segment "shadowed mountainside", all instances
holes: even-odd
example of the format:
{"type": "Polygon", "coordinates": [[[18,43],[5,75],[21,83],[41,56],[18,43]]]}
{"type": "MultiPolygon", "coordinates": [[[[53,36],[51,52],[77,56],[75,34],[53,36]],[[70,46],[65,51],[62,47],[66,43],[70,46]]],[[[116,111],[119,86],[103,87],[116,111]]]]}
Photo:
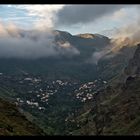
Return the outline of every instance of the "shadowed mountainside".
{"type": "Polygon", "coordinates": [[[4,100],[0,99],[0,135],[7,136],[11,136],[18,135],[22,136],[24,135],[29,136],[27,135],[32,136],[36,136],[43,135],[43,131],[39,128],[27,120],[18,110],[18,109],[15,104],[10,103],[4,100]]]}

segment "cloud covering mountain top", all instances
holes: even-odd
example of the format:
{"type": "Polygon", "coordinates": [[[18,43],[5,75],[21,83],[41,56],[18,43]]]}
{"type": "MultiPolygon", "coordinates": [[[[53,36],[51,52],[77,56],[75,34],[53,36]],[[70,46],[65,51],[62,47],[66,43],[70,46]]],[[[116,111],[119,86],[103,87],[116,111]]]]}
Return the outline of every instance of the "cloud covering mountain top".
{"type": "Polygon", "coordinates": [[[62,43],[58,41],[59,42],[55,42],[55,37],[52,30],[48,29],[47,31],[46,27],[44,31],[40,30],[32,30],[24,31],[18,28],[12,24],[5,26],[1,23],[0,26],[0,58],[13,58],[32,59],[43,58],[45,57],[63,55],[78,55],[79,53],[79,51],[73,46],[68,42],[64,42],[62,43]]]}

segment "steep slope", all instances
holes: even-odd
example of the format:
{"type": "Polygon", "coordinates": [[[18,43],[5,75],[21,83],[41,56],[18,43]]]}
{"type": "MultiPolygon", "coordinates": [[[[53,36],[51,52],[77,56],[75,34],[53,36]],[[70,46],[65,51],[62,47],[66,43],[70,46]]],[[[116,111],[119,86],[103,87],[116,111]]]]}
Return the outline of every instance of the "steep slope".
{"type": "Polygon", "coordinates": [[[98,93],[94,95],[94,99],[92,100],[93,104],[88,106],[89,110],[85,111],[73,119],[75,120],[75,125],[79,126],[75,130],[70,133],[73,135],[125,135],[139,135],[140,133],[140,93],[140,77],[139,73],[140,71],[139,67],[140,57],[140,45],[138,45],[138,47],[135,52],[134,56],[130,61],[124,72],[127,76],[128,77],[123,85],[122,83],[121,83],[112,87],[110,86],[109,86],[104,90],[99,91],[98,93]]]}
{"type": "Polygon", "coordinates": [[[128,75],[132,75],[130,76],[135,75],[139,75],[140,73],[140,62],[139,64],[140,60],[139,62],[140,58],[140,44],[138,44],[138,47],[134,55],[134,56],[130,61],[128,67],[125,68],[125,74],[128,75]]]}
{"type": "Polygon", "coordinates": [[[132,47],[124,46],[119,50],[119,51],[115,53],[107,54],[100,59],[98,63],[98,69],[99,77],[103,78],[107,80],[113,79],[112,80],[116,79],[120,80],[117,82],[120,82],[122,79],[124,82],[124,76],[120,79],[120,74],[122,74],[124,70],[124,69],[128,64],[129,60],[132,59],[133,56],[137,47],[137,45],[135,46],[130,46],[132,47]],[[106,58],[109,56],[107,55],[112,55],[113,57],[106,58]]]}
{"type": "Polygon", "coordinates": [[[36,136],[39,135],[43,135],[43,133],[41,129],[40,129],[30,122],[20,113],[15,105],[4,100],[0,99],[0,135],[6,136],[21,135],[19,136],[26,135],[36,136]]]}

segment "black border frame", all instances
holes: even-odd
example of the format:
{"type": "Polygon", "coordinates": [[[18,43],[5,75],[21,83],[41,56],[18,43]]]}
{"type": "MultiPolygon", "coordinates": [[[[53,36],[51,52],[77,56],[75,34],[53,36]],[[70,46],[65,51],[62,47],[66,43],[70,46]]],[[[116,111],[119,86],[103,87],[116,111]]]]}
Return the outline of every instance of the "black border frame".
{"type": "MultiPolygon", "coordinates": [[[[101,1],[97,0],[74,0],[76,1],[72,0],[0,0],[0,4],[139,4],[140,1],[136,0],[99,0],[101,1]]],[[[21,138],[19,139],[23,138],[24,140],[29,138],[30,140],[35,138],[39,139],[42,138],[54,138],[58,136],[55,136],[51,137],[46,135],[46,136],[43,137],[39,136],[32,137],[26,136],[11,136],[13,137],[5,136],[0,136],[0,139],[7,138],[5,139],[10,138],[10,139],[13,138],[13,139],[18,138],[16,139],[21,138]]],[[[93,138],[91,139],[98,138],[111,138],[115,136],[116,138],[120,138],[122,136],[111,135],[113,136],[90,136],[87,138],[93,138]]],[[[80,138],[85,138],[88,136],[66,136],[70,138],[76,137],[74,138],[82,137],[80,138]]],[[[128,138],[132,138],[133,136],[128,136],[128,138]]],[[[124,137],[127,138],[127,136],[124,137]]],[[[137,137],[139,136],[134,136],[136,137],[137,137]]],[[[64,136],[60,137],[61,138],[64,136]]]]}

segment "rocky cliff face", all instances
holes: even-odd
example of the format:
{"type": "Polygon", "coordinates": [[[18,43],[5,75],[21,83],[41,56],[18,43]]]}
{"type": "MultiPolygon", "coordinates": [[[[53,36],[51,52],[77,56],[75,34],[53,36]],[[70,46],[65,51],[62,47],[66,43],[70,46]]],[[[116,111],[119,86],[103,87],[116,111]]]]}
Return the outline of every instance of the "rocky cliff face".
{"type": "Polygon", "coordinates": [[[135,52],[134,56],[130,61],[128,67],[126,67],[125,72],[125,74],[133,76],[135,75],[139,75],[140,73],[140,44],[138,44],[138,47],[135,52]]]}

